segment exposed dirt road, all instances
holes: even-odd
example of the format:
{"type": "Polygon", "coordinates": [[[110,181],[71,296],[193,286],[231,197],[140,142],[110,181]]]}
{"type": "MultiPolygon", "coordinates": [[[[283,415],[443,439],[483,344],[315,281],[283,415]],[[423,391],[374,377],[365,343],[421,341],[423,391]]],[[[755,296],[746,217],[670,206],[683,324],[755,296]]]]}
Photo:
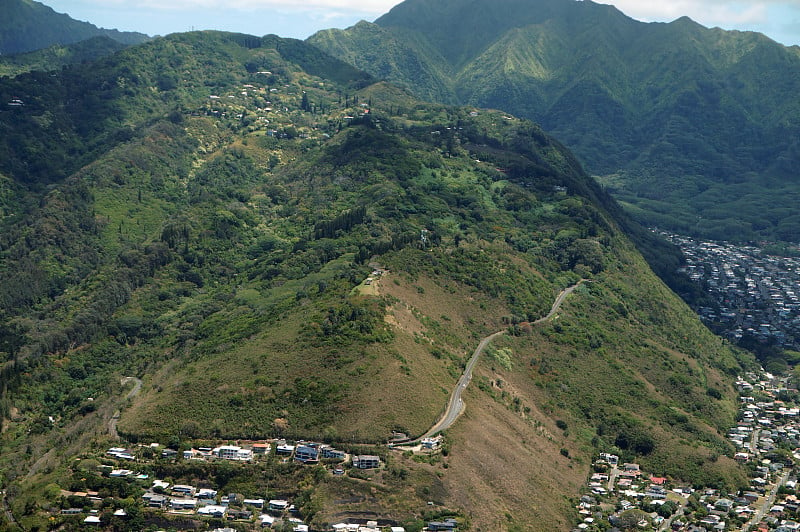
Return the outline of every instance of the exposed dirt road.
{"type": "MultiPolygon", "coordinates": [[[[123,377],[120,382],[123,387],[130,382],[134,382],[134,386],[125,396],[123,402],[132,399],[141,391],[142,385],[142,380],[134,377],[123,377]]],[[[117,425],[120,415],[120,411],[118,408],[112,416],[108,423],[108,430],[112,437],[119,438],[117,430],[117,425]]]]}

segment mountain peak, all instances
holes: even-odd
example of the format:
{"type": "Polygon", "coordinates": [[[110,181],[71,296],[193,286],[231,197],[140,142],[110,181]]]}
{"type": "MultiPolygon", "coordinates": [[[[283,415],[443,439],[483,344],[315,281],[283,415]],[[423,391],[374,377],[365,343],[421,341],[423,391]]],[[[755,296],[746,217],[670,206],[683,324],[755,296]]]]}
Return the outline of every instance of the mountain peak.
{"type": "Polygon", "coordinates": [[[0,0],[0,12],[4,13],[0,25],[0,54],[17,54],[42,49],[54,45],[72,44],[93,37],[104,35],[124,44],[135,44],[143,42],[149,38],[147,35],[134,32],[121,32],[115,29],[103,29],[89,23],[75,20],[65,14],[58,13],[51,8],[33,0],[0,0]]]}
{"type": "Polygon", "coordinates": [[[448,60],[457,65],[483,50],[499,36],[511,29],[540,24],[555,19],[572,26],[596,25],[602,20],[622,17],[633,22],[612,6],[601,5],[590,1],[562,0],[501,0],[446,0],[439,2],[431,2],[427,0],[408,0],[396,6],[387,14],[377,19],[375,23],[384,27],[397,27],[423,35],[437,47],[448,60]]]}
{"type": "MultiPolygon", "coordinates": [[[[764,210],[753,209],[744,225],[739,222],[744,209],[732,199],[742,197],[741,192],[721,192],[734,176],[765,176],[744,178],[755,191],[765,190],[763,179],[791,179],[790,167],[797,164],[798,113],[795,95],[800,89],[798,47],[787,48],[758,33],[708,29],[685,15],[669,23],[646,23],[634,20],[613,7],[589,1],[561,0],[406,0],[375,22],[385,30],[382,40],[364,48],[368,39],[354,28],[339,34],[339,41],[311,38],[312,42],[338,56],[344,49],[348,59],[364,70],[407,86],[426,99],[501,109],[536,121],[572,148],[590,172],[599,176],[625,176],[618,192],[629,202],[650,210],[654,207],[651,190],[669,191],[673,199],[657,198],[670,205],[693,205],[692,214],[703,220],[701,231],[709,239],[781,239],[800,228],[800,223],[786,231],[788,216],[764,220],[764,210]],[[679,176],[695,176],[704,191],[713,183],[729,208],[726,212],[716,200],[713,215],[700,195],[679,176]],[[394,71],[375,67],[389,64],[398,68],[394,71]]],[[[642,217],[646,223],[666,228],[662,212],[657,208],[642,217]]],[[[676,231],[687,230],[683,211],[670,223],[676,231]]],[[[792,204],[784,194],[781,207],[791,212],[792,204]]]]}

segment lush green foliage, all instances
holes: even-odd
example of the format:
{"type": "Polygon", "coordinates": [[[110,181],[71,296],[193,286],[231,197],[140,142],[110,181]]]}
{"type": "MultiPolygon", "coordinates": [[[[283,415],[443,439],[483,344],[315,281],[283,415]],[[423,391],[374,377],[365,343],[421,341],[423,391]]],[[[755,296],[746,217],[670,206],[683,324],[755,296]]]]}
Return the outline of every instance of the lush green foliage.
{"type": "Polygon", "coordinates": [[[77,21],[64,14],[57,13],[53,9],[33,0],[1,0],[0,7],[3,17],[0,23],[0,55],[23,53],[48,47],[54,45],[62,45],[74,43],[102,35],[124,44],[139,44],[149,37],[140,33],[101,29],[89,23],[77,21]]]}
{"type": "MultiPolygon", "coordinates": [[[[0,464],[15,489],[37,494],[39,480],[95,478],[66,474],[62,460],[122,436],[132,442],[156,440],[179,444],[198,438],[306,438],[350,444],[383,442],[393,429],[417,436],[432,426],[478,339],[507,327],[518,335],[492,353],[489,363],[518,381],[527,398],[489,391],[518,416],[540,406],[543,415],[564,421],[560,459],[577,460],[610,445],[672,473],[678,460],[693,459],[689,480],[717,475],[721,483],[736,484],[735,475],[717,474],[711,453],[728,452],[717,432],[733,421],[733,389],[726,379],[742,366],[650,272],[624,234],[631,225],[607,193],[585,175],[574,157],[535,125],[504,114],[422,103],[298,41],[201,31],[159,39],[53,75],[26,74],[0,83],[1,91],[21,91],[32,104],[0,116],[0,127],[16,134],[0,138],[7,191],[20,190],[20,200],[6,203],[0,240],[0,350],[3,355],[1,414],[6,421],[0,464]],[[534,329],[530,323],[547,314],[556,294],[583,278],[589,279],[562,318],[534,329]],[[138,376],[144,383],[130,392],[119,384],[121,376],[138,376]],[[63,455],[45,455],[54,444],[63,455]],[[670,393],[649,394],[649,385],[670,393]]],[[[427,468],[404,473],[396,468],[381,474],[381,496],[388,502],[414,482],[414,504],[445,499],[441,480],[427,468]]],[[[301,487],[308,502],[325,491],[356,489],[344,483],[301,487]]],[[[39,507],[34,494],[14,499],[23,514],[35,515],[39,507]]],[[[234,474],[230,471],[194,472],[176,467],[173,475],[234,474]]],[[[370,490],[369,480],[352,475],[346,480],[370,490]]]]}
{"type": "Polygon", "coordinates": [[[793,181],[798,159],[796,142],[800,118],[796,98],[800,57],[796,48],[785,48],[762,35],[705,28],[683,17],[669,24],[646,24],[630,19],[609,5],[561,0],[511,0],[464,3],[407,0],[372,24],[363,22],[346,30],[327,30],[310,37],[309,42],[381,78],[399,82],[429,100],[501,109],[536,121],[571,148],[592,173],[600,176],[609,191],[624,201],[640,222],[714,239],[747,240],[758,238],[795,241],[800,227],[792,211],[800,193],[793,181]]]}
{"type": "Polygon", "coordinates": [[[124,49],[126,45],[106,36],[93,37],[73,44],[56,44],[40,50],[21,54],[0,56],[0,76],[15,76],[22,73],[33,71],[48,71],[57,70],[67,65],[91,61],[124,49]]]}

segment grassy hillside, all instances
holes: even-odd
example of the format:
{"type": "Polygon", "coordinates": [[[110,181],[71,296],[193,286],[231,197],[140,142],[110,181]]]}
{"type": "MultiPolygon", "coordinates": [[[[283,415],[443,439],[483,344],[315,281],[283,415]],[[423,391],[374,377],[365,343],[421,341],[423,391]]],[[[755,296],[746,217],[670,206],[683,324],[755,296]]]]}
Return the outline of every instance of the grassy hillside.
{"type": "Polygon", "coordinates": [[[643,223],[715,239],[746,240],[760,238],[794,241],[799,228],[789,212],[798,195],[792,170],[799,158],[794,140],[800,123],[800,109],[795,98],[800,68],[800,47],[784,47],[759,34],[707,29],[684,17],[668,24],[646,24],[630,19],[611,6],[566,0],[442,2],[407,0],[372,24],[362,23],[345,30],[327,30],[310,37],[309,42],[377,76],[400,83],[425,99],[500,109],[536,121],[575,152],[584,165],[643,223]],[[762,207],[770,203],[776,215],[762,207]]]}
{"type": "Polygon", "coordinates": [[[319,527],[362,511],[417,524],[433,510],[453,514],[477,529],[567,529],[573,521],[571,503],[595,453],[610,450],[691,483],[736,486],[743,480],[722,435],[734,420],[736,395],[730,381],[749,361],[720,342],[651,272],[622,229],[618,207],[582,170],[573,156],[535,125],[503,113],[421,103],[402,90],[371,78],[299,41],[206,32],[170,36],[46,78],[31,74],[0,82],[0,90],[25,90],[33,104],[0,116],[0,126],[38,127],[45,116],[64,125],[59,136],[32,128],[24,139],[44,154],[40,169],[25,168],[26,154],[7,166],[7,188],[22,195],[3,218],[0,350],[3,354],[1,462],[11,510],[23,528],[45,525],[62,489],[104,487],[121,499],[134,496],[97,478],[96,454],[112,444],[160,441],[177,447],[218,440],[277,437],[315,439],[382,456],[388,466],[368,479],[349,476],[340,479],[297,465],[270,462],[263,471],[216,469],[203,472],[190,463],[143,465],[151,474],[177,479],[211,478],[224,493],[246,490],[296,497],[304,519],[319,527]],[[480,338],[508,329],[482,360],[466,397],[467,411],[447,436],[447,455],[427,458],[391,453],[383,444],[394,430],[418,436],[434,423],[480,338]],[[552,322],[530,325],[548,312],[558,292],[586,278],[552,322]],[[64,144],[83,162],[61,169],[64,144]],[[123,377],[141,378],[142,389],[131,395],[123,377]],[[84,83],[66,95],[58,92],[66,79],[84,83]],[[94,121],[71,109],[95,107],[94,121]],[[535,506],[519,494],[538,493],[535,506]],[[81,143],[100,136],[94,147],[81,143]]]}

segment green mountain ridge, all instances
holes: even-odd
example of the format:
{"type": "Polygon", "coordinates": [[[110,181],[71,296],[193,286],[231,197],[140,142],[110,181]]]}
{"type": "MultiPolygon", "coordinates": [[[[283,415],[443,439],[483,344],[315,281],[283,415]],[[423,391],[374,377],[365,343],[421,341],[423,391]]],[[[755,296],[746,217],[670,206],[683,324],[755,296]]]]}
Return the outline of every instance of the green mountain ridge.
{"type": "Polygon", "coordinates": [[[799,229],[786,213],[798,196],[794,178],[800,110],[794,96],[800,87],[800,47],[784,47],[757,33],[708,29],[684,17],[669,23],[642,23],[629,18],[610,5],[562,0],[484,2],[480,1],[429,2],[425,0],[407,0],[371,24],[363,22],[349,29],[321,31],[307,41],[377,76],[406,86],[425,100],[501,109],[536,121],[573,150],[585,166],[644,223],[711,238],[738,240],[765,238],[792,241],[799,229]],[[767,215],[742,199],[743,194],[758,203],[771,201],[781,216],[767,215]]]}
{"type": "Polygon", "coordinates": [[[92,24],[75,20],[64,14],[57,13],[51,8],[33,0],[1,0],[0,7],[3,17],[0,23],[0,55],[19,54],[49,47],[53,45],[65,45],[99,36],[106,36],[126,45],[138,44],[150,38],[145,34],[98,28],[92,24]]]}
{"type": "Polygon", "coordinates": [[[595,454],[611,450],[649,470],[694,484],[736,488],[746,481],[724,433],[736,420],[737,396],[732,379],[754,360],[722,342],[653,274],[631,239],[636,227],[563,146],[536,125],[501,112],[423,103],[399,87],[383,83],[299,40],[198,31],[156,39],[96,61],[0,79],[0,97],[25,101],[0,111],[0,171],[4,212],[0,224],[0,351],[2,355],[0,469],[13,524],[1,513],[0,529],[54,526],[78,530],[84,523],[60,514],[61,491],[99,490],[112,504],[131,509],[131,520],[114,522],[122,530],[180,528],[183,522],[139,508],[140,488],[102,475],[110,446],[157,442],[180,449],[228,440],[280,437],[326,441],[355,453],[379,454],[387,466],[370,477],[330,475],[324,467],[274,461],[243,467],[150,459],[137,462],[144,472],[182,482],[205,482],[221,492],[292,498],[305,522],[322,529],[349,516],[380,516],[416,527],[426,518],[452,514],[474,529],[566,530],[578,522],[574,506],[595,454]],[[446,434],[447,454],[425,458],[390,451],[384,444],[394,430],[419,436],[434,424],[480,338],[505,330],[482,359],[464,396],[468,409],[446,434]],[[531,324],[548,313],[558,293],[586,278],[551,321],[531,324]],[[124,376],[142,380],[135,395],[122,386],[124,376]],[[535,506],[519,493],[537,493],[535,506]]]}
{"type": "Polygon", "coordinates": [[[13,76],[32,71],[48,71],[60,69],[67,65],[98,59],[104,56],[112,54],[124,49],[127,45],[106,36],[97,36],[71,44],[55,44],[49,47],[26,53],[0,56],[0,76],[13,76]]]}

